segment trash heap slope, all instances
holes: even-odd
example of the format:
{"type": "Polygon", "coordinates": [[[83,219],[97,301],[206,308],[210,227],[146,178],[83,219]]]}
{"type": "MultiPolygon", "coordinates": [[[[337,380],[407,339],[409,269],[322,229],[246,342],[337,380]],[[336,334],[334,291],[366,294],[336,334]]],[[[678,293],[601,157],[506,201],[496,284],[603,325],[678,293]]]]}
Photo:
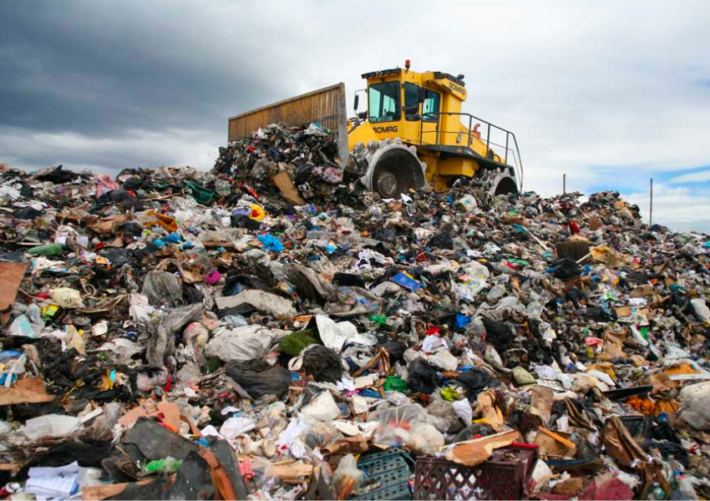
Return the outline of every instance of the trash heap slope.
{"type": "Polygon", "coordinates": [[[223,149],[210,173],[190,168],[127,169],[114,176],[54,168],[28,173],[0,165],[0,309],[2,313],[0,376],[0,481],[5,496],[100,499],[246,499],[439,499],[470,498],[608,499],[709,497],[710,407],[707,334],[710,326],[708,237],[644,224],[637,209],[612,192],[542,198],[534,193],[492,198],[471,181],[459,180],[447,194],[422,190],[391,201],[365,191],[336,156],[332,138],[317,126],[290,128],[274,125],[223,149]]]}

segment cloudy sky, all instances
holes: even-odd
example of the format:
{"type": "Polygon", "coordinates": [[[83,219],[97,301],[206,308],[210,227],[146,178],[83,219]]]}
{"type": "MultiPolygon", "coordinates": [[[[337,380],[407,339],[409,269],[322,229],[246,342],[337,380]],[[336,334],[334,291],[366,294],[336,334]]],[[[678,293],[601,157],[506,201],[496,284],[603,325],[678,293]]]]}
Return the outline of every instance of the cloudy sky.
{"type": "Polygon", "coordinates": [[[343,81],[350,94],[363,86],[360,73],[401,65],[408,57],[416,71],[435,70],[465,74],[469,98],[463,109],[516,131],[526,169],[526,187],[550,196],[561,191],[562,174],[567,173],[568,189],[587,193],[614,188],[647,211],[649,177],[655,178],[654,220],[680,230],[710,231],[710,57],[710,9],[704,1],[483,1],[441,2],[235,1],[125,0],[121,2],[9,0],[0,2],[0,160],[28,170],[57,164],[113,172],[126,167],[170,165],[212,166],[218,146],[225,144],[228,116],[290,96],[343,81]]]}

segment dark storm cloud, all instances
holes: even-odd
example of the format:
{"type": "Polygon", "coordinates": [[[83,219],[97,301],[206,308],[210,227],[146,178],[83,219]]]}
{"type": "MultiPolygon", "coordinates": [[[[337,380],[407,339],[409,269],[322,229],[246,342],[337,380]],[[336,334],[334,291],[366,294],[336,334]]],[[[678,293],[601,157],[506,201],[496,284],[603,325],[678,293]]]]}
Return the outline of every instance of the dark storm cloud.
{"type": "Polygon", "coordinates": [[[223,40],[228,45],[222,53],[211,53],[204,43],[211,35],[206,29],[201,33],[184,28],[190,23],[190,16],[177,1],[151,11],[141,2],[96,2],[6,1],[0,4],[0,127],[22,128],[35,132],[71,132],[94,137],[120,135],[129,130],[160,130],[171,128],[224,131],[225,117],[239,109],[262,103],[278,93],[274,83],[259,77],[254,64],[242,49],[239,37],[223,40]]]}

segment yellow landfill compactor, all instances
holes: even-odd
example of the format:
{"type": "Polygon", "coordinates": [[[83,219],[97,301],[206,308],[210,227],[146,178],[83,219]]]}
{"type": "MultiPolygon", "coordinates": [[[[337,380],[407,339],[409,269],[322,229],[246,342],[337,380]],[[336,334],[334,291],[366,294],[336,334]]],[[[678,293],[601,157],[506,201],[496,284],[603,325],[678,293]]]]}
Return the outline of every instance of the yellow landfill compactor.
{"type": "Polygon", "coordinates": [[[445,191],[458,179],[464,177],[473,178],[494,195],[517,193],[522,190],[523,172],[517,140],[513,133],[461,110],[467,95],[463,76],[434,71],[419,73],[411,70],[408,60],[404,67],[366,73],[361,76],[367,81],[367,88],[356,92],[354,106],[356,116],[348,120],[346,112],[345,85],[341,83],[238,115],[229,119],[229,142],[235,141],[275,122],[293,126],[316,122],[336,134],[342,166],[358,175],[365,186],[386,198],[398,198],[400,194],[422,187],[428,182],[438,191],[445,191]],[[361,93],[366,95],[367,111],[358,113],[361,93]]]}

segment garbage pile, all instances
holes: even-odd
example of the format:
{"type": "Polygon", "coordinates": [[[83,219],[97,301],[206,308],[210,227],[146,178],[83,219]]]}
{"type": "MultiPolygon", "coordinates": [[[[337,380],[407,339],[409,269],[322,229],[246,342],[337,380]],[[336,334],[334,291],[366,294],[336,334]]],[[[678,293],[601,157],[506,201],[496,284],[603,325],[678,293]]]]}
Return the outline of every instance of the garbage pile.
{"type": "Polygon", "coordinates": [[[0,310],[2,314],[0,365],[0,482],[3,496],[12,499],[573,499],[694,499],[710,496],[710,373],[706,356],[710,323],[708,237],[642,224],[638,211],[612,192],[542,198],[533,193],[491,199],[474,182],[458,181],[447,194],[422,190],[391,201],[361,190],[341,172],[337,178],[329,137],[314,127],[295,129],[274,126],[223,150],[211,174],[188,168],[127,169],[115,176],[71,172],[58,167],[29,174],[0,165],[0,310]]]}
{"type": "Polygon", "coordinates": [[[311,200],[338,202],[343,202],[343,198],[352,190],[352,185],[347,189],[347,183],[355,181],[356,169],[341,169],[342,160],[338,156],[336,136],[316,123],[305,126],[286,127],[278,124],[259,129],[251,136],[232,142],[228,146],[219,148],[219,156],[211,173],[224,176],[238,183],[245,183],[252,186],[277,186],[286,201],[295,205],[302,205],[311,200]]]}

